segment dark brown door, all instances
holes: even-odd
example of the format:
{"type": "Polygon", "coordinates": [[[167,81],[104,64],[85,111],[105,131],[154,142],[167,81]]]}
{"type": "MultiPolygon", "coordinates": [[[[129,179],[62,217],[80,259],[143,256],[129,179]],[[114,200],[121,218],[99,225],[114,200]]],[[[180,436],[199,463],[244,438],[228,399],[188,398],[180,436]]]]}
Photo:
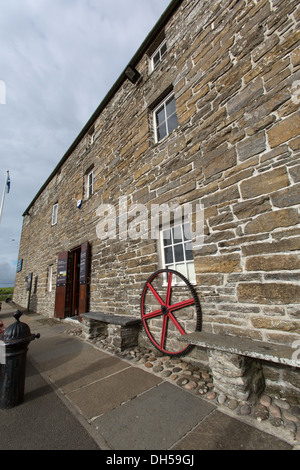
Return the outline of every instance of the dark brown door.
{"type": "Polygon", "coordinates": [[[81,321],[80,313],[81,314],[88,312],[89,288],[90,247],[87,241],[79,247],[72,250],[70,252],[66,251],[59,253],[58,258],[55,307],[55,317],[62,319],[71,316],[79,316],[79,320],[81,321]]]}

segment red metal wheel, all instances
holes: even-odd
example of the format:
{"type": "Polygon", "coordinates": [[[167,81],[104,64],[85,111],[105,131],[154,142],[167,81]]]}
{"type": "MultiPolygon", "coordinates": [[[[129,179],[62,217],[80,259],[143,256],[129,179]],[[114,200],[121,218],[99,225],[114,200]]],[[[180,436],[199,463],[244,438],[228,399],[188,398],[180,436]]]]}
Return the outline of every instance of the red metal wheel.
{"type": "Polygon", "coordinates": [[[154,346],[166,355],[178,356],[190,351],[191,345],[180,341],[180,335],[185,335],[200,329],[201,321],[201,311],[199,301],[194,288],[182,274],[176,271],[169,269],[162,269],[155,272],[149,277],[144,286],[141,297],[141,314],[144,327],[148,337],[154,346]]]}

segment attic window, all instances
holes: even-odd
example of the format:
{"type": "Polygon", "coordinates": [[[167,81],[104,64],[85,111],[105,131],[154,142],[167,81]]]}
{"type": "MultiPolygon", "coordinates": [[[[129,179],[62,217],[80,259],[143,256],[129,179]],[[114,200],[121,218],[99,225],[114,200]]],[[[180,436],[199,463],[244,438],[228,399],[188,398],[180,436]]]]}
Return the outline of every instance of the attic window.
{"type": "Polygon", "coordinates": [[[52,220],[51,224],[52,226],[57,224],[58,207],[58,202],[56,203],[52,206],[52,220]]]}
{"type": "Polygon", "coordinates": [[[164,40],[157,49],[151,57],[151,70],[153,71],[159,64],[163,59],[167,51],[167,45],[166,40],[164,40]]]}
{"type": "Polygon", "coordinates": [[[159,64],[163,59],[167,51],[167,44],[166,39],[165,32],[163,29],[157,36],[149,48],[147,52],[148,58],[149,56],[150,68],[150,72],[152,72],[159,64]]]}

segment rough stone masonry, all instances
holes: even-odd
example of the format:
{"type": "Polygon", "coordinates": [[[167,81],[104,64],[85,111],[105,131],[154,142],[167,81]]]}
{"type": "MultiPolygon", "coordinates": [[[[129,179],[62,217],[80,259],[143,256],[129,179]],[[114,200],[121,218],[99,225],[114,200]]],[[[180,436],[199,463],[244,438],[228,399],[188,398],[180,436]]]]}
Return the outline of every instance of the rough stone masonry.
{"type": "MultiPolygon", "coordinates": [[[[150,274],[162,265],[157,240],[99,240],[96,235],[98,204],[113,204],[116,208],[120,197],[127,196],[129,203],[151,204],[201,202],[205,211],[205,238],[203,246],[193,252],[198,295],[201,303],[203,329],[209,332],[242,336],[260,340],[291,345],[300,340],[300,256],[299,204],[300,200],[300,115],[299,111],[300,57],[300,6],[297,0],[182,0],[160,26],[167,43],[167,52],[159,65],[152,71],[149,66],[149,51],[144,48],[136,56],[134,65],[142,77],[136,85],[124,79],[111,95],[110,99],[84,130],[71,149],[25,212],[19,255],[23,262],[22,271],[16,274],[14,300],[25,307],[27,303],[25,276],[32,272],[35,280],[30,307],[48,316],[53,316],[55,300],[55,281],[58,253],[75,248],[87,240],[91,247],[91,264],[89,282],[89,305],[91,310],[119,314],[139,315],[140,295],[143,284],[150,274]],[[178,127],[161,142],[155,142],[152,114],[161,97],[172,89],[175,97],[178,127]],[[94,168],[94,194],[86,198],[85,175],[94,168]],[[52,206],[59,203],[58,224],[51,226],[52,206]],[[54,287],[49,290],[49,271],[53,276],[54,287]],[[91,144],[90,129],[93,125],[94,138],[91,144]],[[80,211],[76,206],[78,199],[83,201],[80,211]]],[[[264,364],[264,376],[268,386],[279,391],[285,386],[291,395],[299,396],[300,384],[299,373],[292,369],[264,364]]]]}

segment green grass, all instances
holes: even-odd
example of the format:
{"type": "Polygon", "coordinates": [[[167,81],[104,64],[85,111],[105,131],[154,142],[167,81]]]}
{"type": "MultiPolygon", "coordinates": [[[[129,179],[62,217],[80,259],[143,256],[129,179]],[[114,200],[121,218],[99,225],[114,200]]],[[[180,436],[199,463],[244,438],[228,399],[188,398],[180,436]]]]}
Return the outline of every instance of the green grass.
{"type": "Polygon", "coordinates": [[[8,298],[12,298],[14,289],[13,287],[9,287],[5,288],[0,288],[0,301],[4,301],[8,298]]]}

